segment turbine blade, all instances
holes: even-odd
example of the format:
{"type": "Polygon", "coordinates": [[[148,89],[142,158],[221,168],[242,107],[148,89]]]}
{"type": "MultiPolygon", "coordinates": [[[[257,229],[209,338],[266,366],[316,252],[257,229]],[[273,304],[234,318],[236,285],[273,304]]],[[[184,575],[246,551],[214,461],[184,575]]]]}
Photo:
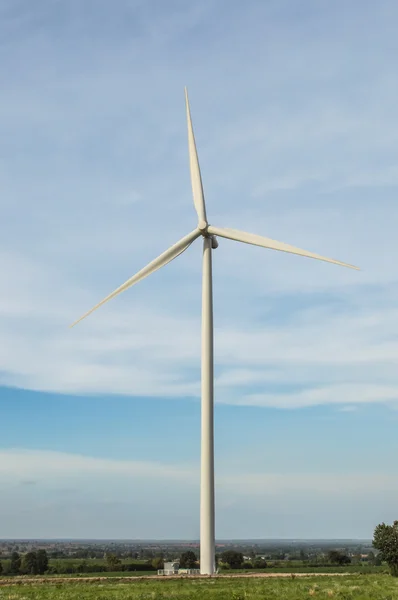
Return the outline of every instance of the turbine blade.
{"type": "Polygon", "coordinates": [[[357,270],[361,270],[358,267],[336,260],[319,255],[275,240],[254,234],[249,233],[227,228],[221,228],[209,226],[208,229],[209,234],[218,236],[237,241],[270,249],[286,252],[335,264],[357,270]]]}
{"type": "Polygon", "coordinates": [[[198,217],[200,228],[205,228],[207,221],[203,188],[199,163],[195,140],[192,123],[187,88],[185,88],[185,96],[188,131],[188,137],[189,155],[191,180],[194,204],[198,217]]]}
{"type": "Polygon", "coordinates": [[[150,275],[176,258],[186,250],[192,243],[195,239],[201,235],[199,230],[196,229],[172,246],[151,262],[105,298],[71,325],[71,328],[85,318],[101,306],[121,293],[134,285],[146,277],[150,275]]]}

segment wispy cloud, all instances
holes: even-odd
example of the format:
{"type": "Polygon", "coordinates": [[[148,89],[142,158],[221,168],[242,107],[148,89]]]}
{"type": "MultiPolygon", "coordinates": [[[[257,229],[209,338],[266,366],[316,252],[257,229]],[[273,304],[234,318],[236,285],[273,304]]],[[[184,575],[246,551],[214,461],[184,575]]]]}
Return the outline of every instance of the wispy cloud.
{"type": "MultiPolygon", "coordinates": [[[[388,405],[398,406],[398,386],[378,386],[370,384],[365,385],[357,384],[351,384],[331,385],[322,387],[310,388],[300,391],[295,390],[289,394],[284,393],[266,394],[258,393],[245,395],[237,400],[237,404],[256,406],[273,407],[285,409],[315,406],[324,404],[331,405],[345,405],[351,403],[351,405],[358,405],[366,403],[382,403],[388,405]]],[[[347,406],[343,409],[347,411],[347,406]]]]}
{"type": "Polygon", "coordinates": [[[196,480],[196,474],[189,464],[185,467],[145,461],[116,460],[78,455],[59,452],[21,449],[6,449],[0,451],[1,459],[0,476],[2,484],[20,480],[26,484],[36,483],[39,481],[58,485],[66,477],[76,477],[83,478],[88,475],[95,476],[112,476],[144,479],[154,479],[181,480],[188,484],[196,480]],[[27,479],[30,473],[31,478],[27,479]]]}
{"type": "MultiPolygon", "coordinates": [[[[56,452],[21,449],[0,450],[0,509],[8,516],[1,533],[3,537],[83,537],[159,538],[198,537],[199,495],[199,473],[196,465],[170,465],[143,461],[113,460],[56,452]],[[28,476],[36,485],[19,486],[28,476]],[[159,511],[158,498],[162,498],[162,507],[159,511]]],[[[371,531],[376,518],[375,507],[363,501],[364,497],[374,501],[384,500],[384,514],[392,515],[398,492],[397,478],[391,474],[381,472],[358,474],[291,472],[280,474],[266,466],[262,471],[244,470],[231,466],[218,471],[217,477],[218,537],[295,537],[312,535],[315,526],[319,536],[332,537],[356,535],[360,528],[371,531]],[[256,516],[256,525],[247,521],[248,511],[256,516]],[[329,517],[325,525],[324,513],[327,509],[329,517]],[[343,517],[338,512],[344,507],[343,517]]]]}
{"type": "Polygon", "coordinates": [[[291,408],[321,404],[395,403],[398,384],[395,366],[398,347],[396,205],[397,170],[394,162],[398,141],[394,124],[397,87],[394,62],[396,5],[386,0],[365,10],[358,4],[335,3],[331,8],[308,0],[293,16],[291,2],[251,2],[246,9],[237,3],[211,2],[192,7],[175,0],[166,7],[156,2],[123,1],[112,11],[106,2],[62,5],[42,0],[33,8],[27,3],[2,2],[1,37],[4,50],[0,79],[4,83],[0,111],[0,174],[2,219],[0,225],[0,382],[5,385],[70,393],[115,393],[152,396],[198,396],[200,348],[200,245],[69,332],[68,324],[195,225],[190,191],[182,88],[188,83],[210,215],[214,223],[253,231],[360,265],[364,270],[357,274],[289,256],[222,242],[214,257],[217,384],[219,402],[291,408]]]}

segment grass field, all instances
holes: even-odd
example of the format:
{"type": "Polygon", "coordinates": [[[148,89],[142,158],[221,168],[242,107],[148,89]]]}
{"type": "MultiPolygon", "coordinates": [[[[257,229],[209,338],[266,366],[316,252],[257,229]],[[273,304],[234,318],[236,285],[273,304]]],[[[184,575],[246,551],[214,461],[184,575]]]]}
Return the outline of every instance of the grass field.
{"type": "MultiPolygon", "coordinates": [[[[237,574],[270,573],[274,574],[279,573],[332,573],[373,574],[385,574],[389,572],[388,567],[384,566],[376,567],[363,567],[359,565],[352,565],[341,567],[336,566],[318,567],[299,567],[285,568],[281,567],[264,569],[236,570],[225,571],[221,570],[221,574],[237,574]]],[[[82,573],[80,577],[143,577],[157,576],[157,571],[138,571],[128,571],[82,573]]],[[[49,574],[45,577],[76,577],[80,574],[72,573],[74,574],[49,574]]]]}
{"type": "MultiPolygon", "coordinates": [[[[375,566],[347,565],[343,567],[334,566],[318,567],[315,568],[307,566],[295,567],[281,567],[261,569],[239,570],[221,570],[222,575],[246,574],[250,575],[256,573],[261,574],[308,573],[312,574],[317,573],[321,574],[328,573],[334,574],[338,573],[371,575],[369,574],[386,574],[390,572],[386,565],[380,566],[375,566]]],[[[49,579],[61,578],[90,578],[107,577],[111,578],[134,577],[153,577],[157,575],[157,571],[140,571],[137,565],[137,571],[94,572],[88,573],[77,573],[47,574],[43,576],[49,579]]],[[[0,580],[9,578],[9,576],[0,574],[0,580]]]]}
{"type": "Polygon", "coordinates": [[[127,572],[119,571],[112,572],[112,571],[94,573],[85,573],[77,574],[79,573],[65,574],[46,574],[43,576],[50,579],[53,578],[75,578],[79,577],[84,578],[90,578],[107,577],[111,578],[134,577],[150,577],[157,576],[157,571],[131,571],[127,572]]]}
{"type": "Polygon", "coordinates": [[[0,587],[0,600],[95,600],[175,600],[302,600],[311,598],[324,599],[333,598],[337,600],[398,600],[398,579],[387,575],[350,575],[340,576],[280,578],[233,578],[158,580],[133,580],[129,582],[116,583],[111,579],[89,583],[72,581],[64,583],[24,584],[0,587]]]}
{"type": "Polygon", "coordinates": [[[334,565],[314,567],[315,566],[294,566],[286,567],[288,566],[268,567],[265,569],[233,570],[234,571],[221,571],[224,573],[251,573],[255,572],[268,573],[337,573],[382,574],[390,572],[387,565],[378,566],[368,565],[350,565],[338,566],[334,565]]]}

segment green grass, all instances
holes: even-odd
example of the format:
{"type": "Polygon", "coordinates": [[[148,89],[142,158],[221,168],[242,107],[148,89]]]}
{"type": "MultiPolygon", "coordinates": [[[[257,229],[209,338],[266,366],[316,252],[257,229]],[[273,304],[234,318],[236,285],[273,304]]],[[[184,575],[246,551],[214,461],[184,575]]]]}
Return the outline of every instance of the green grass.
{"type": "MultiPolygon", "coordinates": [[[[387,565],[381,566],[364,567],[360,565],[349,565],[342,567],[334,566],[318,567],[280,567],[261,569],[235,570],[223,570],[220,574],[229,575],[237,574],[274,573],[304,573],[317,574],[330,573],[334,574],[338,573],[357,574],[369,575],[372,574],[390,574],[387,565]]],[[[90,578],[107,577],[111,578],[120,577],[149,577],[157,575],[157,571],[140,571],[137,564],[137,571],[94,572],[86,573],[68,573],[47,574],[37,577],[53,579],[54,578],[90,578]]],[[[4,574],[0,576],[0,581],[12,577],[11,575],[4,574]]]]}
{"type": "Polygon", "coordinates": [[[370,566],[360,565],[355,565],[335,566],[331,565],[325,566],[283,566],[271,567],[263,569],[254,569],[240,570],[222,571],[225,573],[251,573],[255,572],[270,573],[343,573],[376,574],[380,573],[381,574],[389,572],[387,565],[378,566],[368,565],[370,566]]]}
{"type": "MultiPolygon", "coordinates": [[[[50,558],[49,565],[55,565],[61,563],[75,564],[80,564],[84,562],[88,564],[106,565],[107,561],[102,558],[80,558],[68,557],[66,558],[50,558]]],[[[146,560],[135,559],[129,558],[123,558],[119,560],[121,560],[122,564],[129,564],[133,563],[137,565],[143,564],[147,564],[149,562],[146,560]]]]}
{"type": "Polygon", "coordinates": [[[39,576],[37,577],[54,578],[89,578],[108,577],[112,578],[119,577],[149,577],[157,575],[157,571],[127,571],[107,572],[89,573],[55,574],[47,574],[43,576],[39,576]]]}
{"type": "Polygon", "coordinates": [[[222,578],[217,579],[139,580],[128,583],[117,583],[110,579],[102,582],[82,583],[76,582],[15,585],[0,588],[0,600],[159,600],[307,600],[312,598],[326,600],[333,598],[337,600],[398,600],[398,579],[387,575],[357,575],[338,577],[287,578],[283,579],[271,578],[232,579],[222,578]]]}

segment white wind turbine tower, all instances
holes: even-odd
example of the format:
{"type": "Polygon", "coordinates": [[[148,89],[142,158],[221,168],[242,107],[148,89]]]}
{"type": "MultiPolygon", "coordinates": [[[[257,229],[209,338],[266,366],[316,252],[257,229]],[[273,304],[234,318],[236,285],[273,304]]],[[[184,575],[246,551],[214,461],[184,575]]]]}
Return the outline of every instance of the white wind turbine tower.
{"type": "Polygon", "coordinates": [[[218,247],[217,236],[232,240],[307,257],[358,270],[358,267],[312,253],[281,242],[254,234],[241,231],[213,226],[208,223],[199,164],[190,112],[187,90],[185,89],[190,168],[194,205],[198,216],[198,224],[196,228],[147,265],[75,322],[72,327],[107,302],[167,264],[184,252],[199,237],[203,238],[202,306],[201,393],[201,474],[200,497],[200,573],[210,575],[215,572],[215,505],[214,482],[214,428],[213,391],[214,387],[213,362],[213,313],[212,290],[212,250],[218,247]]]}

